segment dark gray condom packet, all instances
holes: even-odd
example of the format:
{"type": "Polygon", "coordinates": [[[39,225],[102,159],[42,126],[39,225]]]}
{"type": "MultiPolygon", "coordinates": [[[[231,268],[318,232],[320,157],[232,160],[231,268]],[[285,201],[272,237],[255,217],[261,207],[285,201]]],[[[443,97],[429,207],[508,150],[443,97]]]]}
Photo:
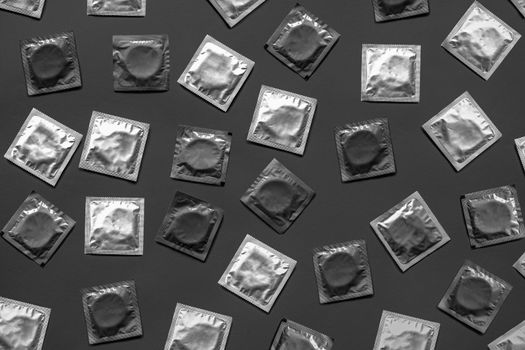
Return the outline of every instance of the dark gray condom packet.
{"type": "Polygon", "coordinates": [[[416,16],[430,13],[429,6],[429,0],[372,0],[374,9],[376,22],[381,22],[416,16]]]}
{"type": "Polygon", "coordinates": [[[175,194],[156,237],[157,242],[179,251],[202,261],[205,261],[220,225],[223,218],[223,210],[203,200],[191,196],[178,190],[175,194]]]}
{"type": "Polygon", "coordinates": [[[284,318],[283,317],[274,337],[270,350],[302,349],[330,350],[333,348],[334,340],[328,336],[305,326],[284,318]]]}
{"type": "Polygon", "coordinates": [[[491,322],[492,322],[512,288],[510,284],[506,282],[479,266],[467,260],[457,274],[438,306],[438,308],[481,333],[485,333],[491,322]]]}
{"type": "Polygon", "coordinates": [[[45,4],[45,0],[0,0],[0,9],[5,10],[40,19],[42,14],[43,8],[45,4]]]}
{"type": "Polygon", "coordinates": [[[95,16],[110,16],[139,17],[144,17],[146,14],[146,0],[87,0],[87,14],[95,16]]]}
{"type": "Polygon", "coordinates": [[[13,215],[9,221],[2,229],[2,237],[21,252],[38,264],[44,265],[48,262],[75,225],[75,221],[50,202],[37,193],[33,191],[24,201],[13,215]]]}
{"type": "Polygon", "coordinates": [[[489,350],[520,350],[525,349],[525,321],[523,321],[507,332],[492,342],[488,346],[489,350]]]}

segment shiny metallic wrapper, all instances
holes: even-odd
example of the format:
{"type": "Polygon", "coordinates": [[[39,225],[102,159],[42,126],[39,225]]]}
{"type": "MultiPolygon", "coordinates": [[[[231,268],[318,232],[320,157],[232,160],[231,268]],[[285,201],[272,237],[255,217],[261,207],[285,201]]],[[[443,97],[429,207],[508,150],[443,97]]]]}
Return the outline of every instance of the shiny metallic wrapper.
{"type": "Polygon", "coordinates": [[[520,204],[515,186],[509,185],[471,193],[460,196],[468,234],[471,246],[477,248],[498,244],[519,239],[525,237],[525,228],[520,204]]]}
{"type": "Polygon", "coordinates": [[[234,26],[242,20],[252,12],[267,0],[208,0],[211,4],[221,16],[230,28],[234,26]]]}
{"type": "Polygon", "coordinates": [[[342,181],[347,182],[352,181],[395,173],[396,169],[392,143],[388,121],[386,118],[382,118],[351,123],[335,129],[335,139],[341,174],[342,181]]]}
{"type": "Polygon", "coordinates": [[[420,82],[421,60],[421,46],[417,45],[395,45],[373,44],[362,44],[361,94],[361,101],[380,102],[401,102],[416,103],[420,101],[420,82]]]}
{"type": "Polygon", "coordinates": [[[93,111],[89,126],[87,135],[79,166],[80,168],[136,182],[137,180],[144,151],[149,131],[149,124],[136,121],[99,112],[93,111]]]}
{"type": "Polygon", "coordinates": [[[365,241],[359,240],[328,245],[314,249],[313,254],[314,269],[317,281],[320,302],[321,304],[338,301],[349,300],[374,294],[372,280],[365,241]]]}
{"type": "Polygon", "coordinates": [[[169,49],[169,40],[167,35],[117,35],[113,37],[113,67],[114,91],[165,91],[169,89],[169,74],[170,70],[169,49]]]}
{"type": "Polygon", "coordinates": [[[521,137],[516,139],[515,140],[515,144],[521,163],[523,169],[525,172],[525,137],[521,137]]]}
{"type": "Polygon", "coordinates": [[[488,346],[489,350],[520,350],[525,349],[525,320],[492,342],[488,346]]]}
{"type": "Polygon", "coordinates": [[[284,233],[306,208],[315,196],[315,192],[311,188],[276,159],[273,159],[260,174],[244,194],[241,198],[241,202],[256,214],[261,219],[278,233],[284,233]]]}
{"type": "Polygon", "coordinates": [[[42,350],[44,340],[51,312],[51,309],[31,304],[2,297],[0,297],[0,348],[7,350],[42,350]]]}
{"type": "Polygon", "coordinates": [[[340,37],[340,34],[302,6],[297,4],[284,19],[265,45],[266,50],[283,63],[302,77],[307,80],[314,72],[331,50],[340,37]]]}
{"type": "Polygon", "coordinates": [[[34,108],[33,108],[13,141],[4,156],[9,161],[51,185],[55,186],[77,148],[82,138],[82,135],[34,108]]]}
{"type": "Polygon", "coordinates": [[[476,0],[466,12],[443,42],[442,47],[487,81],[503,61],[520,38],[521,35],[491,12],[476,0]]]}
{"type": "Polygon", "coordinates": [[[42,14],[43,8],[46,0],[0,0],[0,9],[5,10],[35,18],[40,19],[42,14]]]}
{"type": "Polygon", "coordinates": [[[484,334],[498,312],[506,298],[512,289],[511,285],[477,265],[467,260],[457,274],[438,306],[441,310],[474,329],[480,333],[484,334]]]}
{"type": "Polygon", "coordinates": [[[13,215],[9,221],[2,229],[2,237],[17,249],[39,265],[44,265],[48,262],[75,225],[75,221],[68,216],[58,208],[33,190],[13,215]]]}
{"type": "Polygon", "coordinates": [[[525,277],[525,252],[524,254],[520,256],[520,257],[513,265],[514,268],[524,277],[525,277]]]}
{"type": "Polygon", "coordinates": [[[525,17],[525,0],[511,0],[512,2],[521,14],[521,15],[525,17]]]}
{"type": "Polygon", "coordinates": [[[428,0],[372,0],[374,9],[376,22],[381,22],[417,16],[430,13],[428,0]]]}
{"type": "Polygon", "coordinates": [[[284,318],[281,321],[271,346],[270,350],[312,349],[319,350],[330,350],[333,348],[334,340],[328,336],[305,326],[284,318]]]}
{"type": "Polygon", "coordinates": [[[95,16],[109,16],[144,17],[146,14],[146,0],[87,0],[87,14],[95,16]]]}
{"type": "Polygon", "coordinates": [[[291,275],[296,265],[296,261],[279,252],[249,235],[247,235],[236,252],[232,260],[218,282],[222,286],[234,294],[258,307],[269,314],[272,307],[291,275]]]}
{"type": "Polygon", "coordinates": [[[32,38],[21,42],[21,53],[28,95],[37,95],[82,87],[79,63],[76,48],[75,40],[73,32],[65,32],[56,34],[32,38]]]}
{"type": "Polygon", "coordinates": [[[229,160],[229,156],[231,148],[232,134],[226,131],[202,128],[193,126],[180,125],[177,130],[176,135],[176,140],[171,173],[171,178],[215,185],[225,185],[226,177],[229,160]]]}
{"type": "Polygon", "coordinates": [[[144,242],[144,198],[89,197],[86,198],[85,219],[85,243],[84,250],[85,254],[106,255],[142,255],[144,242]]]}
{"type": "Polygon", "coordinates": [[[263,85],[261,88],[251,125],[248,133],[247,140],[256,143],[301,155],[303,155],[306,145],[317,103],[316,99],[263,85]]]}
{"type": "Polygon", "coordinates": [[[195,53],[190,62],[178,80],[178,83],[187,89],[223,111],[227,111],[244,83],[250,74],[254,66],[254,62],[207,35],[195,53]]]}
{"type": "Polygon", "coordinates": [[[135,285],[135,281],[124,281],[86,288],[81,290],[82,301],[88,336],[89,344],[97,344],[115,341],[142,336],[142,326],[135,285]]]}
{"type": "Polygon", "coordinates": [[[223,218],[223,210],[203,200],[194,197],[182,192],[178,191],[175,194],[156,237],[156,241],[171,248],[203,261],[205,261],[223,218]]]}
{"type": "Polygon", "coordinates": [[[198,350],[224,350],[226,345],[232,322],[232,317],[187,305],[177,303],[166,343],[163,350],[198,350]]]}
{"type": "Polygon", "coordinates": [[[435,116],[425,123],[422,127],[427,134],[449,161],[456,171],[460,171],[462,169],[501,138],[502,134],[468,92],[465,92],[435,116]]]}
{"type": "Polygon", "coordinates": [[[370,224],[378,237],[400,269],[404,272],[411,267],[450,241],[450,238],[419,193],[416,191],[398,204],[371,222],[370,224]]]}
{"type": "Polygon", "coordinates": [[[439,323],[429,321],[388,311],[383,311],[379,327],[373,350],[434,350],[436,346],[440,325],[439,323]]]}

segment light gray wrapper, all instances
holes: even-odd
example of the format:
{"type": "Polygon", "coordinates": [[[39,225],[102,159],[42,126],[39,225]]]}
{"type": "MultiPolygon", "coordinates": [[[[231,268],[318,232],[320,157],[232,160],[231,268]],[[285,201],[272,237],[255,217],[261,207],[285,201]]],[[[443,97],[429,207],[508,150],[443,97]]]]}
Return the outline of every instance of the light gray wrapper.
{"type": "Polygon", "coordinates": [[[287,319],[283,318],[280,323],[272,344],[269,350],[298,349],[306,349],[306,347],[317,350],[330,350],[333,348],[334,340],[328,336],[305,326],[287,319]]]}
{"type": "Polygon", "coordinates": [[[211,4],[221,16],[230,28],[234,26],[242,20],[266,1],[267,0],[208,0],[211,4]]]}
{"type": "Polygon", "coordinates": [[[146,0],[87,0],[87,14],[95,16],[113,16],[136,17],[144,17],[146,14],[146,0]]]}

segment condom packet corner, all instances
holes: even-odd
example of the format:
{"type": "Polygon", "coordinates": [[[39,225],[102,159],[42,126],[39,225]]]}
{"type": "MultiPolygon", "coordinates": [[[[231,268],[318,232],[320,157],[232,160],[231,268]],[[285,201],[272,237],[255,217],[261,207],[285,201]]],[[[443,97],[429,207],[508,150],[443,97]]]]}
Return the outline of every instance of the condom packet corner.
{"type": "Polygon", "coordinates": [[[46,0],[33,0],[29,1],[23,0],[13,0],[9,1],[0,1],[0,9],[39,19],[41,18],[44,6],[46,0]]]}
{"type": "Polygon", "coordinates": [[[511,329],[501,336],[496,339],[488,345],[489,350],[511,350],[515,349],[518,350],[525,347],[525,321],[523,321],[511,329]]]}
{"type": "Polygon", "coordinates": [[[513,266],[525,279],[525,254],[524,252],[513,265],[513,266]]]}
{"type": "Polygon", "coordinates": [[[429,4],[429,0],[424,0],[404,1],[400,3],[389,4],[389,0],[371,0],[374,8],[375,22],[382,22],[418,16],[428,14],[430,11],[429,4]]]}
{"type": "Polygon", "coordinates": [[[316,350],[332,350],[335,341],[330,337],[324,334],[300,324],[285,318],[283,318],[280,323],[273,340],[270,350],[291,349],[300,348],[302,344],[306,343],[309,344],[314,344],[316,350]]]}
{"type": "Polygon", "coordinates": [[[515,144],[520,160],[523,170],[525,171],[525,136],[523,137],[517,138],[513,141],[515,141],[515,144]]]}
{"type": "Polygon", "coordinates": [[[144,17],[146,14],[146,0],[87,0],[87,15],[98,16],[111,16],[134,17],[144,17]]]}
{"type": "Polygon", "coordinates": [[[232,28],[266,1],[267,0],[251,0],[243,2],[238,3],[234,0],[208,0],[230,28],[232,28]]]}
{"type": "Polygon", "coordinates": [[[514,5],[523,17],[525,17],[525,1],[523,0],[511,0],[514,5]]]}

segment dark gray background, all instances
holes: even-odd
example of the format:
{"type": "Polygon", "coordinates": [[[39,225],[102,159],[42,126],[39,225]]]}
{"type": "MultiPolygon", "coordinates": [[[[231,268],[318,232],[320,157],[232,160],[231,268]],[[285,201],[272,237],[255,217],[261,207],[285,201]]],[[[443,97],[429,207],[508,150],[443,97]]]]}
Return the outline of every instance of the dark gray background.
{"type": "MultiPolygon", "coordinates": [[[[41,21],[0,10],[0,71],[1,125],[0,152],[4,153],[31,109],[36,108],[85,135],[92,109],[152,124],[137,184],[78,169],[82,144],[55,189],[5,160],[0,163],[0,224],[4,224],[32,189],[38,191],[77,221],[77,225],[49,263],[43,269],[0,239],[0,295],[52,308],[44,349],[89,349],[79,290],[84,287],[127,279],[136,280],[144,330],[143,338],[97,346],[102,349],[162,349],[177,301],[233,316],[233,324],[228,343],[228,349],[268,349],[280,319],[284,316],[334,337],[337,349],[372,349],[382,310],[390,310],[442,323],[437,349],[483,349],[491,341],[524,319],[525,280],[510,266],[525,251],[525,240],[472,251],[468,242],[459,201],[461,194],[507,184],[516,184],[525,205],[524,175],[512,140],[525,134],[523,91],[525,43],[520,41],[489,81],[484,81],[440,47],[440,43],[471,4],[471,0],[431,0],[431,15],[376,25],[370,0],[303,0],[302,4],[342,34],[342,38],[309,81],[305,81],[265,51],[263,45],[296,1],[292,0],[269,0],[233,29],[229,29],[207,0],[148,1],[146,18],[106,18],[86,16],[86,1],[48,0],[41,21]],[[421,193],[453,240],[404,274],[400,272],[368,225],[371,220],[417,189],[421,193]],[[244,236],[248,233],[299,261],[296,269],[269,315],[222,288],[216,283],[244,236]],[[503,133],[503,138],[458,174],[419,127],[467,89],[503,133]],[[146,198],[145,249],[143,257],[111,257],[83,255],[85,196],[137,196],[146,198]],[[317,98],[319,103],[304,157],[245,142],[261,83],[317,98]],[[360,103],[361,43],[422,44],[422,91],[420,104],[360,103]],[[176,80],[207,33],[256,62],[254,70],[228,112],[224,113],[177,85],[176,80]],[[334,126],[380,116],[389,117],[398,171],[396,175],[345,184],[341,183],[333,136],[334,126]],[[19,54],[19,40],[66,30],[75,30],[83,83],[82,89],[28,98],[19,54]],[[438,310],[437,304],[466,257],[514,285],[514,290],[484,337],[438,310]],[[239,197],[274,156],[317,191],[317,197],[284,236],[274,232],[240,203],[239,197]],[[171,90],[164,93],[114,93],[112,85],[112,34],[159,34],[170,34],[171,90]],[[320,306],[310,253],[314,247],[352,239],[367,240],[375,290],[375,297],[320,306]],[[155,235],[175,190],[181,190],[225,208],[225,219],[205,264],[153,242],[155,235]],[[169,179],[174,143],[174,130],[179,123],[232,131],[233,143],[226,186],[217,187],[169,179]]],[[[483,0],[483,4],[524,35],[525,21],[508,0],[483,0]]]]}

